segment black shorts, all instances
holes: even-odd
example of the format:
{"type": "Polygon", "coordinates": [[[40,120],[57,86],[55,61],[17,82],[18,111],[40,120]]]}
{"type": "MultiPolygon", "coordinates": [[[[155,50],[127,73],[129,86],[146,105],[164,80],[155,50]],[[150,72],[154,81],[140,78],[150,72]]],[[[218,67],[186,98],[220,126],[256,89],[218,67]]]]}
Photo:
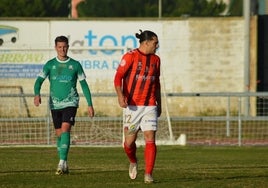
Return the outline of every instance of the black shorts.
{"type": "Polygon", "coordinates": [[[74,126],[75,122],[75,118],[77,110],[77,107],[67,107],[67,108],[56,110],[51,110],[52,117],[55,130],[61,128],[62,124],[62,122],[67,122],[74,126]]]}

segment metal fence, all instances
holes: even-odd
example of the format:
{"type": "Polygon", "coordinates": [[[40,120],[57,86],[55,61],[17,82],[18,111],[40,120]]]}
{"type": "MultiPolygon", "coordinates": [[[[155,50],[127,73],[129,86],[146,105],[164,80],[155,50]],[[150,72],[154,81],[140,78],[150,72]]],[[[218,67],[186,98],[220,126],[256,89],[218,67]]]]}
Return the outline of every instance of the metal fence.
{"type": "MultiPolygon", "coordinates": [[[[268,145],[268,93],[264,92],[260,93],[162,93],[163,112],[159,122],[159,129],[157,133],[157,144],[200,145],[235,145],[239,146],[252,145],[268,145]]],[[[4,92],[0,92],[0,145],[50,145],[55,143],[54,129],[52,123],[48,106],[48,95],[42,96],[43,102],[39,108],[33,106],[33,95],[21,92],[13,93],[8,93],[4,92]]],[[[122,145],[122,112],[117,103],[117,99],[115,94],[107,93],[99,93],[93,94],[96,117],[90,119],[86,114],[86,103],[82,94],[81,97],[80,106],[76,120],[76,124],[72,130],[72,144],[81,145],[122,145]]],[[[142,135],[139,138],[142,144],[142,135]]]]}
{"type": "Polygon", "coordinates": [[[245,145],[268,145],[268,101],[267,99],[268,93],[264,92],[254,93],[245,92],[247,93],[187,93],[167,94],[168,98],[172,98],[169,104],[177,106],[176,113],[179,115],[171,117],[172,126],[174,134],[178,137],[178,132],[187,135],[187,143],[194,145],[236,145],[240,146],[245,145]]]}

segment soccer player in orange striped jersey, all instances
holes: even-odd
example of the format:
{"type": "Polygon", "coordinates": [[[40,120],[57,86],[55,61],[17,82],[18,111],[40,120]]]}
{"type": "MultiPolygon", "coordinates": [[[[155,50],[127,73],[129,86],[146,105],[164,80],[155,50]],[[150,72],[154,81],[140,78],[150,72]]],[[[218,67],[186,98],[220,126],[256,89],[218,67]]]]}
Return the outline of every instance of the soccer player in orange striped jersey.
{"type": "Polygon", "coordinates": [[[118,67],[114,79],[114,85],[118,98],[119,105],[123,108],[124,144],[124,150],[130,162],[129,171],[129,175],[131,179],[136,179],[138,169],[136,151],[136,141],[139,130],[143,132],[145,143],[144,157],[145,165],[144,183],[153,183],[153,179],[152,174],[156,157],[156,149],[157,151],[155,140],[157,128],[157,119],[161,114],[161,99],[160,76],[160,58],[155,53],[159,45],[158,37],[154,32],[147,30],[136,34],[140,44],[138,48],[124,54],[118,67]]]}

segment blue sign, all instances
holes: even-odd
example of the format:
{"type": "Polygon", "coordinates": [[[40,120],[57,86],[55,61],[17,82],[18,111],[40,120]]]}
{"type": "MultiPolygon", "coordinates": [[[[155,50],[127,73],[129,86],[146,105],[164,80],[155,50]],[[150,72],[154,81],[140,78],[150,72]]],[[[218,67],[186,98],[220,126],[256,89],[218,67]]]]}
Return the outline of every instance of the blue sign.
{"type": "Polygon", "coordinates": [[[15,43],[17,40],[18,36],[17,32],[18,34],[18,29],[14,27],[2,25],[0,25],[0,46],[5,42],[7,42],[12,41],[10,42],[15,43]]]}
{"type": "Polygon", "coordinates": [[[5,78],[36,78],[37,76],[41,71],[43,67],[43,65],[39,64],[0,64],[0,79],[5,78]]]}

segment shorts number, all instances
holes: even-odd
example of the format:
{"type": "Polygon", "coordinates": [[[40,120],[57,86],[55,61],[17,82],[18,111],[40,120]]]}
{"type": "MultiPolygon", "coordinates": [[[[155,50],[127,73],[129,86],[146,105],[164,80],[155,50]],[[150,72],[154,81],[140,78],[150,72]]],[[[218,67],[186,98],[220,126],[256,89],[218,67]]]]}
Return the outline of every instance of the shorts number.
{"type": "Polygon", "coordinates": [[[131,115],[125,115],[125,119],[126,123],[130,123],[131,117],[131,115]]]}

